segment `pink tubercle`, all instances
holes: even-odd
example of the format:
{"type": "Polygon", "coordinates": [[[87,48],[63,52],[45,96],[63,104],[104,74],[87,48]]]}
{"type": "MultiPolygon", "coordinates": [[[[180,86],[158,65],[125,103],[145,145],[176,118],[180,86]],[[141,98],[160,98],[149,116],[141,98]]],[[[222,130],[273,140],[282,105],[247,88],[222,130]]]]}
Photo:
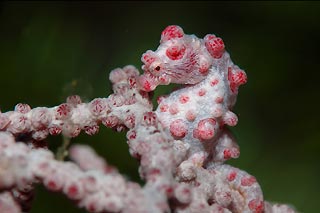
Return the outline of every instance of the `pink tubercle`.
{"type": "Polygon", "coordinates": [[[211,118],[207,118],[200,121],[199,122],[196,129],[194,129],[193,135],[194,137],[199,139],[200,140],[208,140],[213,138],[215,134],[216,128],[217,123],[215,119],[211,118]]]}
{"type": "Polygon", "coordinates": [[[91,101],[89,106],[90,110],[93,114],[97,116],[98,115],[102,114],[104,111],[106,114],[107,105],[105,101],[101,98],[96,98],[91,101]]]}
{"type": "Polygon", "coordinates": [[[155,113],[153,112],[145,112],[143,115],[143,120],[144,124],[146,124],[148,126],[156,126],[157,122],[157,117],[155,113]]]}
{"type": "Polygon", "coordinates": [[[184,55],[186,50],[186,47],[183,45],[174,45],[167,48],[166,53],[167,57],[171,59],[172,60],[177,60],[181,59],[184,55]]]}
{"type": "Polygon", "coordinates": [[[161,112],[167,112],[167,111],[169,108],[170,107],[166,104],[161,104],[159,107],[161,112]]]}
{"type": "Polygon", "coordinates": [[[57,178],[51,175],[52,176],[50,176],[44,180],[44,184],[46,188],[52,191],[57,191],[61,190],[63,186],[63,182],[58,180],[57,178]]]}
{"type": "Polygon", "coordinates": [[[226,113],[223,118],[223,123],[229,126],[236,126],[238,122],[238,118],[236,114],[230,111],[226,112],[226,113]]]}
{"type": "Polygon", "coordinates": [[[179,111],[179,109],[177,105],[173,103],[169,108],[169,110],[170,114],[174,115],[178,113],[179,111]]]}
{"type": "Polygon", "coordinates": [[[260,213],[264,212],[264,202],[262,200],[256,199],[252,199],[254,200],[249,201],[248,206],[250,210],[254,213],[260,213]]]}
{"type": "Polygon", "coordinates": [[[227,180],[231,182],[231,181],[235,180],[236,176],[237,176],[237,172],[235,171],[231,171],[227,176],[227,180]]]}
{"type": "Polygon", "coordinates": [[[183,104],[187,103],[190,99],[191,98],[187,95],[182,94],[179,98],[180,103],[183,104]]]}
{"type": "Polygon", "coordinates": [[[27,104],[20,103],[15,106],[15,111],[18,112],[22,113],[23,114],[28,113],[31,109],[31,107],[27,104]]]}
{"type": "Polygon", "coordinates": [[[210,66],[211,65],[207,62],[201,62],[203,63],[200,62],[199,68],[199,72],[200,74],[205,75],[208,73],[210,66]]]}
{"type": "Polygon", "coordinates": [[[71,199],[75,199],[79,196],[80,190],[79,191],[79,186],[75,184],[70,184],[72,185],[68,186],[67,191],[66,193],[69,198],[71,199]]]}
{"type": "Polygon", "coordinates": [[[162,31],[160,43],[167,41],[174,38],[179,38],[183,37],[184,33],[181,27],[180,27],[176,25],[171,25],[167,27],[162,31]]]}
{"type": "Polygon", "coordinates": [[[204,37],[205,45],[208,51],[211,55],[212,57],[217,59],[221,58],[224,52],[225,47],[224,43],[222,39],[211,34],[209,34],[204,37]]]}
{"type": "Polygon", "coordinates": [[[141,75],[138,79],[139,84],[142,90],[146,91],[147,92],[153,91],[156,88],[157,84],[154,80],[149,77],[149,75],[141,75]]]}
{"type": "Polygon", "coordinates": [[[195,120],[196,118],[196,114],[194,110],[189,110],[185,113],[187,114],[185,115],[187,120],[191,122],[195,120]]]}
{"type": "Polygon", "coordinates": [[[134,114],[129,114],[129,116],[128,114],[124,120],[124,123],[127,127],[131,129],[132,128],[135,126],[135,122],[136,118],[134,114]]]}
{"type": "Polygon", "coordinates": [[[223,151],[224,159],[230,159],[232,155],[232,153],[230,149],[226,149],[223,151]]]}
{"type": "Polygon", "coordinates": [[[241,185],[244,186],[250,186],[254,184],[255,182],[256,184],[256,178],[252,176],[244,176],[246,177],[242,177],[241,180],[241,185]]]}
{"type": "Polygon", "coordinates": [[[118,117],[112,115],[107,117],[101,119],[101,120],[104,126],[105,125],[107,127],[112,128],[119,124],[119,120],[118,117]]]}
{"type": "Polygon", "coordinates": [[[146,80],[147,81],[144,81],[142,85],[144,90],[147,91],[151,91],[151,83],[150,82],[146,80]]]}
{"type": "Polygon", "coordinates": [[[127,136],[128,140],[132,140],[136,139],[137,134],[135,130],[130,130],[132,131],[128,131],[127,136]]]}
{"type": "Polygon", "coordinates": [[[147,51],[147,52],[143,54],[141,59],[144,64],[148,66],[150,66],[150,64],[152,64],[156,59],[153,52],[151,51],[147,51]]]}
{"type": "Polygon", "coordinates": [[[85,126],[84,129],[86,134],[90,135],[90,136],[98,133],[99,131],[99,126],[97,124],[93,124],[95,125],[85,126]]]}
{"type": "Polygon", "coordinates": [[[211,80],[210,85],[213,86],[217,85],[219,82],[219,80],[215,78],[211,80]]]}
{"type": "Polygon", "coordinates": [[[130,86],[130,88],[136,88],[137,82],[137,80],[135,76],[132,76],[128,78],[128,82],[130,86]]]}
{"type": "Polygon", "coordinates": [[[223,102],[224,100],[224,98],[220,96],[218,96],[217,98],[216,96],[215,102],[219,104],[223,102]]]}
{"type": "Polygon", "coordinates": [[[57,125],[53,125],[49,126],[49,131],[50,135],[57,135],[61,133],[62,131],[62,130],[61,126],[57,125]]]}
{"type": "Polygon", "coordinates": [[[198,92],[198,96],[200,96],[200,97],[205,95],[207,91],[205,90],[207,89],[201,88],[198,92]]]}
{"type": "Polygon", "coordinates": [[[55,113],[57,119],[59,120],[63,120],[70,116],[71,108],[69,104],[65,103],[64,103],[60,105],[59,105],[56,110],[55,113]]]}
{"type": "Polygon", "coordinates": [[[235,93],[237,92],[237,88],[241,85],[245,84],[247,81],[247,77],[246,73],[243,70],[239,69],[233,69],[232,67],[228,67],[228,79],[231,92],[235,93]]]}
{"type": "Polygon", "coordinates": [[[183,120],[182,119],[178,119],[171,122],[169,129],[170,127],[170,133],[171,133],[173,137],[180,138],[184,138],[188,131],[187,128],[187,126],[183,120]]]}

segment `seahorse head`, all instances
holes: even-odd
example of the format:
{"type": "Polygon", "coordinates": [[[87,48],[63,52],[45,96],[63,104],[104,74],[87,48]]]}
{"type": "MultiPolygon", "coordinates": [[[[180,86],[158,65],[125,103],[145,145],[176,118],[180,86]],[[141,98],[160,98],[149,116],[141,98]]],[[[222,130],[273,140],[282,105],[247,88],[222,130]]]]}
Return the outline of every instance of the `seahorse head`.
{"type": "Polygon", "coordinates": [[[174,25],[170,25],[164,29],[161,35],[160,44],[156,51],[147,50],[143,55],[141,59],[144,64],[142,68],[144,72],[139,78],[139,80],[142,90],[148,91],[152,91],[159,85],[166,85],[171,83],[184,84],[195,84],[206,78],[210,68],[216,59],[220,59],[224,51],[224,45],[222,40],[211,34],[206,35],[204,39],[200,39],[194,35],[188,35],[184,33],[181,27],[174,25]]]}

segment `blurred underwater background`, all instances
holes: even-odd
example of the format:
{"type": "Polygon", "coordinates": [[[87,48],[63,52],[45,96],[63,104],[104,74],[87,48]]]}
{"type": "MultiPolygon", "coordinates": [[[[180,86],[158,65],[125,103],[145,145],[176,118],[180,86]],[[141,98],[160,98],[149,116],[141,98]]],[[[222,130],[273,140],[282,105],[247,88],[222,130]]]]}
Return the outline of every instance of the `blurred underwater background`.
{"type": "MultiPolygon", "coordinates": [[[[0,3],[0,110],[5,111],[12,110],[17,103],[28,103],[31,107],[44,106],[55,106],[65,101],[66,96],[78,93],[85,102],[97,97],[106,97],[112,93],[108,75],[112,69],[131,64],[141,70],[141,55],[148,49],[155,50],[159,43],[161,31],[167,26],[173,24],[181,26],[187,34],[194,34],[200,37],[212,33],[222,38],[234,63],[247,72],[248,83],[240,88],[238,100],[234,110],[239,115],[239,124],[231,129],[237,139],[241,149],[241,158],[227,162],[244,170],[255,176],[260,184],[266,200],[291,204],[301,212],[319,213],[320,169],[319,93],[320,82],[319,46],[320,34],[320,3],[315,1],[269,1],[245,2],[175,1],[84,1],[79,2],[5,1],[0,3]]],[[[119,171],[134,181],[139,181],[138,164],[129,154],[124,133],[117,133],[101,126],[99,135],[88,136],[83,133],[71,142],[90,145],[111,164],[117,166],[119,171]]],[[[39,186],[37,190],[32,213],[44,212],[48,213],[59,212],[77,213],[85,211],[78,208],[62,194],[50,192],[39,186]]],[[[48,137],[49,147],[54,151],[61,143],[61,137],[48,137]]],[[[156,95],[169,92],[171,87],[161,87],[157,90],[156,95]]]]}

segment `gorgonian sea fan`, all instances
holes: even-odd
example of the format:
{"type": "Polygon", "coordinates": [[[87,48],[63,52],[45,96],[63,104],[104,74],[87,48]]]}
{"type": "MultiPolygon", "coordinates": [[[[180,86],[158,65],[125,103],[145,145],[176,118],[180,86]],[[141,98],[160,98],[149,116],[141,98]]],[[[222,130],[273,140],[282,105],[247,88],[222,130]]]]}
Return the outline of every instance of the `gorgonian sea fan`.
{"type": "Polygon", "coordinates": [[[262,213],[282,213],[295,212],[289,205],[274,204],[264,201],[262,191],[255,177],[239,169],[224,163],[227,159],[239,157],[240,151],[235,139],[228,128],[237,125],[238,117],[232,110],[236,101],[239,86],[247,82],[247,74],[232,62],[222,39],[212,34],[208,34],[202,39],[194,35],[186,35],[180,26],[173,25],[165,28],[161,35],[159,47],[154,51],[149,50],[142,55],[143,69],[144,73],[140,75],[138,70],[131,65],[115,69],[109,75],[114,93],[105,98],[96,98],[88,103],[83,103],[78,95],[69,96],[66,102],[52,108],[40,107],[32,108],[26,104],[18,104],[13,111],[0,113],[0,212],[28,212],[31,207],[34,189],[34,184],[42,184],[49,190],[63,193],[80,207],[90,212],[110,212],[151,213],[164,212],[191,213],[207,212],[262,213]],[[56,160],[44,141],[50,135],[63,134],[65,138],[77,137],[82,130],[90,136],[99,132],[100,124],[118,131],[127,131],[127,141],[130,154],[140,162],[139,174],[146,182],[143,186],[128,180],[89,147],[84,145],[73,145],[69,150],[70,161],[56,160]],[[165,96],[158,97],[158,107],[153,111],[151,93],[159,85],[167,85],[171,83],[181,84],[182,87],[165,96]]]}

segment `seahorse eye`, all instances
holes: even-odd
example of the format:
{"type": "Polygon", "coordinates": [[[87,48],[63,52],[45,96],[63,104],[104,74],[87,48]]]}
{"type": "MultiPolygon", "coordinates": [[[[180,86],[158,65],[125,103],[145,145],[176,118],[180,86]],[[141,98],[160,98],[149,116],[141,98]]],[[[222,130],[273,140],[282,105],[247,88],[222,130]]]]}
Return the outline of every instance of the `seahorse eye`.
{"type": "Polygon", "coordinates": [[[162,64],[158,61],[153,63],[152,63],[149,68],[149,70],[154,76],[158,76],[162,74],[163,70],[163,68],[162,64]]]}
{"type": "Polygon", "coordinates": [[[160,66],[156,66],[155,69],[156,71],[160,71],[161,67],[160,66]]]}

